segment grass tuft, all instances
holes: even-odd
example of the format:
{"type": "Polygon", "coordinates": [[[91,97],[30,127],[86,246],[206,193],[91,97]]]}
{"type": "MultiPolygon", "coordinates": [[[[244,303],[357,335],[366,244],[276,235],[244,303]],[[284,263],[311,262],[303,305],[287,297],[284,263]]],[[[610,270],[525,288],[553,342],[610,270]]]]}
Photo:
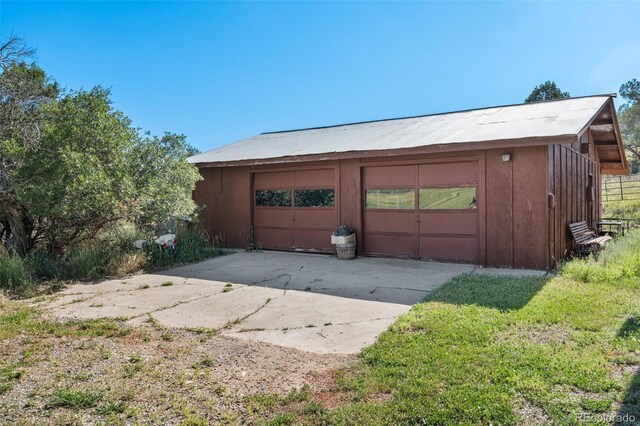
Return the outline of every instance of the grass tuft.
{"type": "Polygon", "coordinates": [[[71,388],[57,388],[53,393],[47,405],[48,408],[68,407],[76,409],[89,408],[96,406],[102,397],[101,393],[85,391],[71,388]]]}

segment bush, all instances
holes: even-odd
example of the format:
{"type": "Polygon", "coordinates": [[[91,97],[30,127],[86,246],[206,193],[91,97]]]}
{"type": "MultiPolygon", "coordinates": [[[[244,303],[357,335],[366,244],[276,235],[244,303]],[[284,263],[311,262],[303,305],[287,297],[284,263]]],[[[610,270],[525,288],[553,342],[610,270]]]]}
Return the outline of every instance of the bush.
{"type": "Polygon", "coordinates": [[[206,232],[195,227],[185,226],[178,230],[178,245],[176,250],[168,249],[163,250],[153,242],[151,236],[135,230],[133,226],[123,225],[103,231],[91,241],[81,243],[69,248],[63,256],[53,255],[44,250],[38,250],[31,253],[23,259],[5,251],[0,251],[0,289],[15,295],[28,296],[32,295],[38,282],[62,280],[92,280],[110,276],[120,276],[130,274],[148,268],[169,267],[176,264],[195,262],[219,255],[221,252],[213,243],[206,232]],[[148,241],[144,250],[134,249],[133,242],[139,239],[148,241]]]}
{"type": "Polygon", "coordinates": [[[12,294],[22,293],[30,289],[32,284],[32,280],[23,260],[19,257],[17,255],[8,253],[0,248],[0,289],[12,294]]]}
{"type": "Polygon", "coordinates": [[[182,226],[177,232],[178,245],[175,250],[171,249],[162,249],[155,244],[148,244],[145,251],[148,253],[150,266],[155,267],[164,267],[179,263],[190,263],[199,261],[222,254],[221,250],[213,243],[208,233],[196,227],[190,226],[182,226]]]}
{"type": "Polygon", "coordinates": [[[604,217],[612,217],[623,218],[636,219],[640,220],[640,200],[636,200],[630,201],[624,200],[626,201],[615,201],[603,202],[604,217]]]}
{"type": "Polygon", "coordinates": [[[562,268],[562,275],[571,278],[584,282],[600,282],[619,283],[623,285],[631,285],[640,287],[640,230],[630,232],[626,237],[621,237],[614,241],[610,241],[597,258],[591,256],[585,259],[576,259],[566,262],[562,268]]]}

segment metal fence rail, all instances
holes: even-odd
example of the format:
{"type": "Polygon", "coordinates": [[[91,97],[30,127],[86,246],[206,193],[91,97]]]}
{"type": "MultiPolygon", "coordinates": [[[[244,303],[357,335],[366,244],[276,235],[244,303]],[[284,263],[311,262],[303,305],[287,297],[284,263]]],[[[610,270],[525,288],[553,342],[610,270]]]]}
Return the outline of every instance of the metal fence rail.
{"type": "Polygon", "coordinates": [[[636,200],[640,200],[640,174],[634,174],[636,175],[624,176],[608,176],[603,178],[602,189],[602,196],[604,201],[615,201],[636,200]]]}

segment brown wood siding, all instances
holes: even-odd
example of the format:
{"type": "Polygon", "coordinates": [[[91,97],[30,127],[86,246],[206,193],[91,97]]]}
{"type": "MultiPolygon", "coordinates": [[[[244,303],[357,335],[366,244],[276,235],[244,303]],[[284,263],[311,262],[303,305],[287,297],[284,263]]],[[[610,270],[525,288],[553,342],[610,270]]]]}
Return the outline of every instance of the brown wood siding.
{"type": "Polygon", "coordinates": [[[361,196],[360,192],[361,184],[361,178],[360,161],[357,159],[339,160],[339,174],[340,201],[339,224],[351,227],[356,230],[356,248],[359,255],[363,253],[363,248],[361,236],[361,196]]]}
{"type": "Polygon", "coordinates": [[[497,267],[513,267],[513,213],[512,186],[513,161],[504,162],[501,157],[505,150],[487,150],[486,155],[486,246],[486,264],[497,267]]]}
{"type": "Polygon", "coordinates": [[[549,248],[547,206],[547,186],[548,166],[546,145],[536,147],[519,147],[508,150],[498,149],[486,151],[486,193],[487,198],[486,221],[486,266],[540,269],[547,269],[549,265],[548,258],[549,248]],[[510,161],[504,162],[501,157],[508,151],[511,155],[510,161]]]}
{"type": "MultiPolygon", "coordinates": [[[[205,179],[198,183],[193,197],[199,205],[207,205],[201,213],[201,224],[212,234],[223,233],[228,247],[245,248],[252,223],[252,176],[265,171],[270,172],[335,168],[335,184],[338,210],[337,223],[353,227],[357,232],[359,254],[364,246],[362,174],[366,166],[397,166],[462,161],[466,158],[478,162],[478,224],[477,231],[479,248],[477,254],[477,263],[486,266],[545,269],[552,266],[571,249],[571,241],[567,231],[568,222],[585,219],[592,227],[600,216],[599,175],[598,165],[567,145],[556,144],[547,146],[507,148],[451,153],[404,156],[389,158],[345,159],[277,165],[222,167],[210,167],[199,170],[205,179]],[[589,173],[593,173],[594,201],[588,206],[587,183],[589,173]],[[500,157],[506,152],[511,152],[511,161],[505,162],[500,157]],[[549,194],[553,194],[555,207],[548,206],[549,194]]],[[[433,221],[447,220],[434,211],[433,221]]]]}
{"type": "Polygon", "coordinates": [[[513,226],[514,268],[548,269],[548,252],[549,248],[547,231],[548,227],[547,206],[547,147],[526,147],[514,149],[513,157],[513,226]]]}
{"type": "MultiPolygon", "coordinates": [[[[582,154],[568,145],[555,144],[548,147],[549,166],[549,193],[553,195],[556,201],[555,206],[549,208],[549,219],[550,223],[549,234],[550,245],[549,260],[550,265],[554,267],[575,248],[573,241],[568,230],[568,225],[573,222],[586,221],[590,228],[595,228],[596,224],[600,217],[600,177],[599,166],[592,156],[595,156],[594,150],[590,149],[588,154],[582,154]],[[589,175],[592,175],[592,187],[589,187],[589,175]]],[[[587,139],[588,143],[592,144],[591,140],[587,139]]]]}

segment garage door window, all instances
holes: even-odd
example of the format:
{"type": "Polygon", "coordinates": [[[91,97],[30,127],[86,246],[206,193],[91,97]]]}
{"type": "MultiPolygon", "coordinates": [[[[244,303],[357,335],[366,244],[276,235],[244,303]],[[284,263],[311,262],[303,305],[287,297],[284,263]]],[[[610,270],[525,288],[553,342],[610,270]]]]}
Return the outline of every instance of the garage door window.
{"type": "Polygon", "coordinates": [[[415,193],[414,189],[366,189],[366,209],[415,209],[415,193]]]}
{"type": "Polygon", "coordinates": [[[291,191],[289,190],[256,190],[256,206],[265,207],[291,207],[292,202],[291,191]]]}
{"type": "Polygon", "coordinates": [[[334,207],[335,201],[335,193],[333,189],[301,189],[299,190],[295,190],[294,198],[295,202],[295,207],[334,207]]]}
{"type": "Polygon", "coordinates": [[[464,209],[476,209],[476,187],[453,187],[451,188],[421,188],[419,191],[419,197],[420,209],[453,209],[457,210],[464,209]]]}

